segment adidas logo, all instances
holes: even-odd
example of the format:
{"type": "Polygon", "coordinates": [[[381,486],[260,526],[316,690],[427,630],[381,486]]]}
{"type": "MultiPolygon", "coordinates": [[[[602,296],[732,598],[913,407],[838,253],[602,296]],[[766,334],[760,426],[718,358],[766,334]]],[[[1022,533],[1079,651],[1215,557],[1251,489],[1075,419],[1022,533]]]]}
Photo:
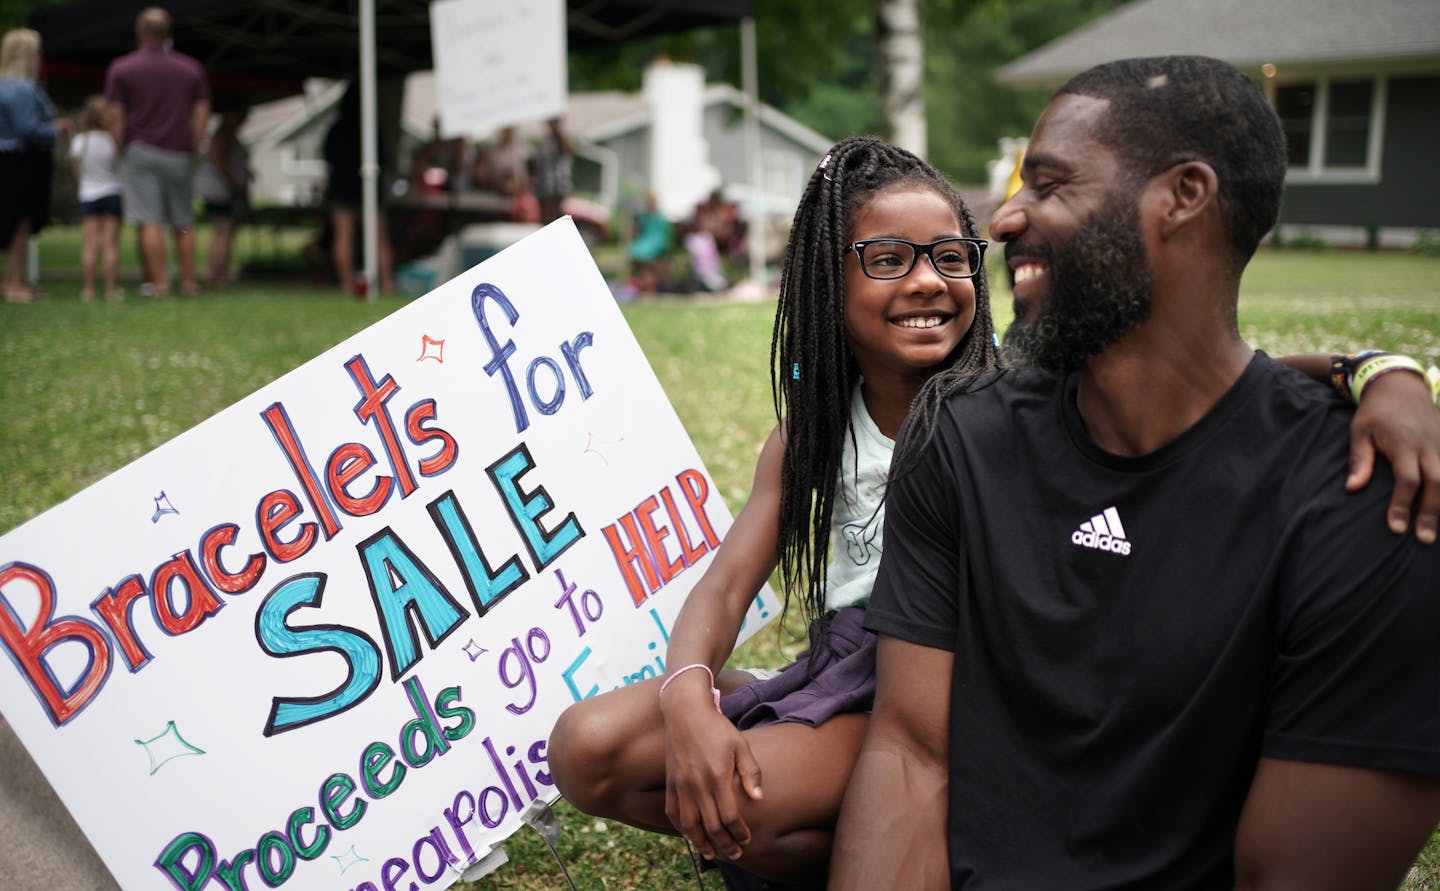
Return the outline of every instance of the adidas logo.
{"type": "Polygon", "coordinates": [[[1126,538],[1124,529],[1116,509],[1112,505],[1082,524],[1071,536],[1072,543],[1080,546],[1107,551],[1123,556],[1131,554],[1132,545],[1126,538]]]}

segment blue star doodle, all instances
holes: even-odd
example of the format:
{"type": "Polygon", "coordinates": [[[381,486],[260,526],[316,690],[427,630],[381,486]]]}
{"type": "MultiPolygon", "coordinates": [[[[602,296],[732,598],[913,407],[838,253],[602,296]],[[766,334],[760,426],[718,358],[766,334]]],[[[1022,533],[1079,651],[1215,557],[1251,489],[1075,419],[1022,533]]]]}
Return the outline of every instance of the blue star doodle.
{"type": "Polygon", "coordinates": [[[163,489],[159,495],[154,498],[154,512],[151,519],[152,524],[158,523],[161,517],[170,514],[179,515],[178,509],[174,508],[163,489]]]}
{"type": "Polygon", "coordinates": [[[336,860],[341,875],[360,863],[369,862],[368,858],[361,857],[356,850],[356,846],[352,845],[349,850],[340,855],[331,855],[331,859],[336,860]]]}

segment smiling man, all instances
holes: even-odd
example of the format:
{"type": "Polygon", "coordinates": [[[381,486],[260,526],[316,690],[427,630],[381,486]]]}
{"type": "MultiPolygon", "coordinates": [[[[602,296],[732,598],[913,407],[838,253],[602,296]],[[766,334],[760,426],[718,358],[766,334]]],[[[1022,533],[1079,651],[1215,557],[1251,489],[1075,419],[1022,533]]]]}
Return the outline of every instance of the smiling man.
{"type": "Polygon", "coordinates": [[[990,226],[1015,276],[1016,321],[1004,339],[1011,363],[1029,367],[980,381],[934,380],[897,452],[884,535],[887,546],[865,624],[880,634],[874,715],[840,818],[831,888],[1214,888],[1393,889],[1440,817],[1440,603],[1440,549],[1384,528],[1385,485],[1345,492],[1348,409],[1341,401],[1247,345],[1238,334],[1236,307],[1241,271],[1277,218],[1285,165],[1281,126],[1257,85],[1227,63],[1191,56],[1113,62],[1080,75],[1060,90],[1037,123],[1023,167],[1024,188],[997,212],[990,226]]]}

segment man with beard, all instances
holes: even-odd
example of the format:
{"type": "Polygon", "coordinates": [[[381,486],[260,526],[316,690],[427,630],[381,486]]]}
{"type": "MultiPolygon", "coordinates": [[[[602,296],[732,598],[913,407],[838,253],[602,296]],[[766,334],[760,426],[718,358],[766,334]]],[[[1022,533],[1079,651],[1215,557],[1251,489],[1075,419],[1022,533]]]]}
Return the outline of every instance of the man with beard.
{"type": "Polygon", "coordinates": [[[885,529],[886,549],[865,624],[880,634],[874,712],[837,829],[831,888],[1215,888],[1394,889],[1440,817],[1440,602],[1440,548],[1383,528],[1384,485],[1348,494],[1343,482],[1349,412],[1339,400],[1245,344],[1237,331],[1236,304],[1242,270],[1277,217],[1285,164],[1281,127],[1259,88],[1236,68],[1208,58],[1172,57],[1108,63],[1078,76],[1057,93],[1036,126],[1024,164],[1024,187],[991,220],[1015,279],[1016,321],[1004,339],[1011,364],[1032,366],[980,381],[938,376],[921,396],[895,456],[885,529]]]}

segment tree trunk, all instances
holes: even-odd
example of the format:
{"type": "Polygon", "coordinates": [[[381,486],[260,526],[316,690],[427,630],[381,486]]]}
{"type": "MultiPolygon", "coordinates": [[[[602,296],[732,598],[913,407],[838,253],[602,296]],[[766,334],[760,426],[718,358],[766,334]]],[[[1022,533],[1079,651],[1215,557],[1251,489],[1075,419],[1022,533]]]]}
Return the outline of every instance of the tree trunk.
{"type": "Polygon", "coordinates": [[[924,72],[924,57],[921,24],[920,0],[874,0],[882,133],[888,140],[923,157],[926,150],[926,125],[923,90],[924,72]]]}

